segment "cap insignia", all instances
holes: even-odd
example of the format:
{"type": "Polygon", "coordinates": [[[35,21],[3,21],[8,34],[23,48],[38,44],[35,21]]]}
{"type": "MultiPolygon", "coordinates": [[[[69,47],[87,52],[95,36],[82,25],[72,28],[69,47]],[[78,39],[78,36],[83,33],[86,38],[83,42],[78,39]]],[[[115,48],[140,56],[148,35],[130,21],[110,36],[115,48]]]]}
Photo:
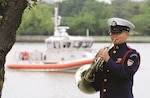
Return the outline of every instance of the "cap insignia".
{"type": "Polygon", "coordinates": [[[116,21],[112,21],[111,25],[114,26],[118,25],[117,24],[117,22],[116,21]]]}

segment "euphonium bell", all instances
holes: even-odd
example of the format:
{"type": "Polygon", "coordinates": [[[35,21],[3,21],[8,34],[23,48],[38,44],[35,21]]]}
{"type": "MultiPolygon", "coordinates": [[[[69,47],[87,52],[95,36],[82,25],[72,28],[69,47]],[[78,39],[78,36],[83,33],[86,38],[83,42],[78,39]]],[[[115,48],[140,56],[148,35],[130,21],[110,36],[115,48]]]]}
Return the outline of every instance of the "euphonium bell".
{"type": "Polygon", "coordinates": [[[75,75],[76,84],[77,86],[80,90],[81,91],[84,93],[88,94],[92,94],[98,92],[92,87],[91,83],[84,79],[84,76],[87,70],[89,69],[90,65],[83,65],[85,66],[81,66],[77,71],[75,75]]]}

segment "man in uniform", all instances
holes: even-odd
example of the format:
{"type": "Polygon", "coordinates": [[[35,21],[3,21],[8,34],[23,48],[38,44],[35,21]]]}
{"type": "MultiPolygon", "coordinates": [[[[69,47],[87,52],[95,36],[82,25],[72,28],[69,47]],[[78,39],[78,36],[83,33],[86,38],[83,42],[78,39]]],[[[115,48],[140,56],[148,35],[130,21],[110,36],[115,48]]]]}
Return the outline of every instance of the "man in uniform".
{"type": "Polygon", "coordinates": [[[140,56],[138,52],[136,50],[129,47],[127,45],[126,41],[129,35],[130,29],[134,29],[135,27],[132,23],[126,20],[119,18],[112,18],[108,20],[108,24],[110,27],[110,37],[114,45],[108,52],[103,49],[100,49],[99,54],[100,57],[105,61],[103,65],[103,68],[97,72],[96,71],[96,76],[95,80],[92,84],[92,86],[96,89],[94,90],[100,91],[100,98],[134,98],[133,95],[132,91],[133,83],[133,79],[134,75],[138,69],[140,64],[140,56]]]}

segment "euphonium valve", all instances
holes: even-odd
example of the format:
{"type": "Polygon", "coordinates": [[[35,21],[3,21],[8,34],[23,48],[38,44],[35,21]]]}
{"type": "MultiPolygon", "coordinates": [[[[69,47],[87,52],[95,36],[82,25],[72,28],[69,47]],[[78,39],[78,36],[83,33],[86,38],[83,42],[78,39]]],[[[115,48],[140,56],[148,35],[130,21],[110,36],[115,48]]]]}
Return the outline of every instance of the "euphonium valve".
{"type": "MultiPolygon", "coordinates": [[[[104,61],[100,56],[99,58],[99,53],[97,53],[93,61],[93,62],[90,67],[86,72],[84,76],[85,79],[90,82],[94,82],[95,78],[95,74],[98,70],[99,69],[102,71],[104,61]]],[[[104,47],[104,50],[107,51],[109,50],[109,47],[104,47]]]]}

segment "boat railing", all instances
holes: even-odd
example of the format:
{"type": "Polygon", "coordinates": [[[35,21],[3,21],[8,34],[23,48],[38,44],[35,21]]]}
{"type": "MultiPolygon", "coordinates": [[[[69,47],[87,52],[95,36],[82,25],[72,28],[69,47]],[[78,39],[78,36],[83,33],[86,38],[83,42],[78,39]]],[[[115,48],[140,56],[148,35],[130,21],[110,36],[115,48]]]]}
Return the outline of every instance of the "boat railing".
{"type": "Polygon", "coordinates": [[[14,54],[14,58],[16,62],[25,62],[23,63],[27,62],[31,62],[29,63],[33,62],[36,63],[34,62],[38,62],[38,63],[43,61],[44,60],[43,53],[37,50],[33,51],[34,52],[26,51],[19,52],[19,50],[17,53],[17,50],[14,54]]]}

